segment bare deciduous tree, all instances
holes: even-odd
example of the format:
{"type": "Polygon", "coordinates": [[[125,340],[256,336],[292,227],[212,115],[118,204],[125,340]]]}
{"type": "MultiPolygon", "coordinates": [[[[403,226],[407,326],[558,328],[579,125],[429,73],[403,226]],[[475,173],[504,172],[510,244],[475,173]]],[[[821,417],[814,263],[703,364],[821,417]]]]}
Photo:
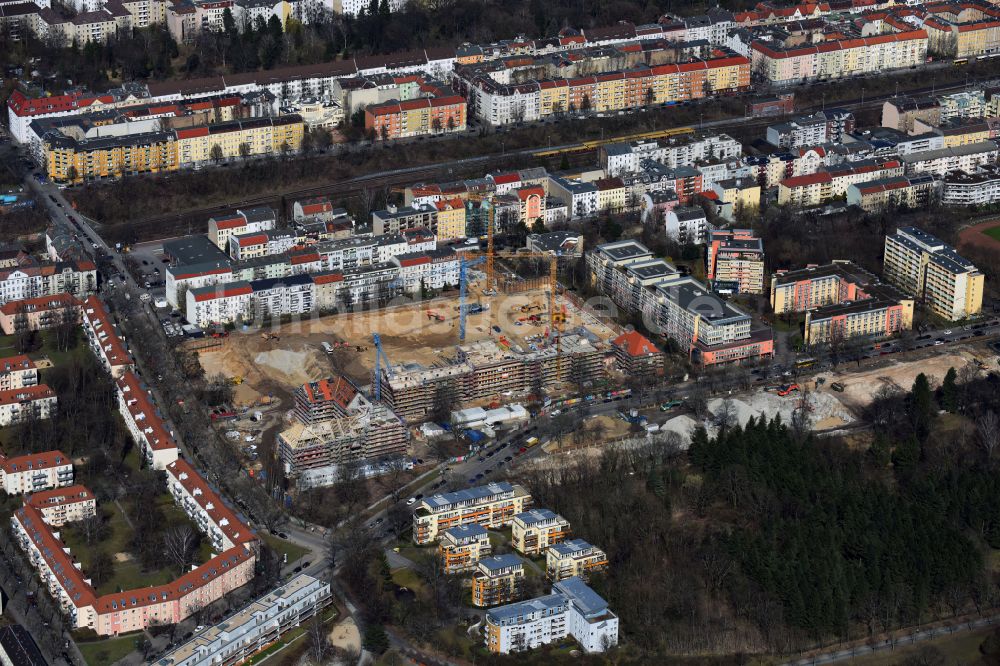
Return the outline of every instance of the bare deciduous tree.
{"type": "Polygon", "coordinates": [[[165,551],[170,560],[182,571],[187,568],[192,561],[198,537],[189,525],[184,524],[173,527],[163,534],[163,543],[165,551]]]}

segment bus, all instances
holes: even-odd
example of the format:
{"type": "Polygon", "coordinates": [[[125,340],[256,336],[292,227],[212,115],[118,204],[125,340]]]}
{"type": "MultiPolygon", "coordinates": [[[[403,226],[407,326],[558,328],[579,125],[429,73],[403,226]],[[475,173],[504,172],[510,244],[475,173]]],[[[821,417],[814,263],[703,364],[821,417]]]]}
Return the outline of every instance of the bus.
{"type": "Polygon", "coordinates": [[[802,359],[795,362],[795,367],[800,369],[803,368],[807,368],[813,366],[816,362],[816,358],[805,358],[807,359],[802,359]]]}
{"type": "Polygon", "coordinates": [[[532,436],[525,441],[524,448],[531,448],[539,443],[539,438],[535,436],[532,436]]]}

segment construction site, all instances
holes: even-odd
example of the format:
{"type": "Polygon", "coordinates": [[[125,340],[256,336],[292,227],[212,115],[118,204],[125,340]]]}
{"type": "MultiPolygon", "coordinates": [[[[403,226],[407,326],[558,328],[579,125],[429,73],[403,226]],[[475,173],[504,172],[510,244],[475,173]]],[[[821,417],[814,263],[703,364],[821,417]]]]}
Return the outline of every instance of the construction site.
{"type": "MultiPolygon", "coordinates": [[[[619,332],[582,311],[569,299],[559,295],[552,299],[556,317],[550,316],[549,293],[546,288],[530,288],[518,293],[484,294],[480,282],[471,283],[465,309],[465,351],[460,351],[460,296],[449,295],[423,301],[412,301],[380,309],[318,317],[290,323],[260,331],[236,331],[212,347],[197,352],[207,376],[221,375],[234,381],[234,402],[245,407],[270,398],[290,399],[292,390],[305,383],[336,375],[344,375],[366,390],[370,388],[378,357],[373,335],[378,334],[385,366],[391,366],[393,375],[403,378],[422,369],[431,370],[464,364],[461,355],[482,359],[493,353],[509,357],[552,358],[552,368],[541,371],[542,388],[550,395],[571,387],[560,384],[583,379],[581,365],[572,361],[579,351],[607,350],[607,341],[619,332]],[[553,334],[553,319],[560,330],[553,334]]],[[[537,389],[535,375],[524,375],[529,384],[521,386],[513,381],[480,384],[476,391],[456,396],[461,400],[479,401],[508,400],[503,392],[537,389]],[[487,385],[497,389],[492,395],[487,385]]]]}

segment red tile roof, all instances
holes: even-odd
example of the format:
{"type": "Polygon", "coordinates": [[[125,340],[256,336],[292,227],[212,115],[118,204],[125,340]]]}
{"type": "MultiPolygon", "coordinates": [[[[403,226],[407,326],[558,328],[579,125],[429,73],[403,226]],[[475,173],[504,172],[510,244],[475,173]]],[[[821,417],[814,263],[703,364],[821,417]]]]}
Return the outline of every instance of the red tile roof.
{"type": "Polygon", "coordinates": [[[614,345],[624,350],[629,356],[636,357],[662,353],[659,348],[638,332],[633,330],[622,334],[612,342],[614,345]]]}
{"type": "Polygon", "coordinates": [[[106,309],[97,296],[93,295],[84,300],[83,317],[86,324],[97,338],[100,351],[111,367],[123,366],[132,364],[131,358],[125,348],[124,343],[117,333],[106,309]]]}
{"type": "Polygon", "coordinates": [[[32,360],[26,355],[11,356],[13,357],[0,358],[0,372],[8,372],[35,369],[36,367],[32,360]]]}
{"type": "Polygon", "coordinates": [[[95,499],[93,494],[84,485],[76,484],[67,487],[55,488],[30,494],[24,502],[39,509],[56,506],[67,505],[95,499]]]}
{"type": "Polygon", "coordinates": [[[20,388],[0,391],[0,405],[7,405],[45,399],[55,397],[55,394],[47,384],[40,384],[20,388]]]}
{"type": "Polygon", "coordinates": [[[358,394],[357,388],[349,381],[343,377],[335,377],[305,384],[301,387],[308,403],[313,404],[332,401],[346,409],[358,394]]]}
{"type": "Polygon", "coordinates": [[[0,456],[0,465],[5,473],[11,473],[22,472],[28,469],[34,470],[51,468],[71,464],[71,460],[60,449],[6,458],[0,456]]]}
{"type": "Polygon", "coordinates": [[[116,382],[119,394],[125,402],[125,407],[136,426],[143,434],[150,447],[154,450],[177,449],[177,443],[170,434],[149,393],[144,388],[137,374],[131,371],[126,371],[116,382]]]}
{"type": "Polygon", "coordinates": [[[168,476],[180,483],[206,513],[214,524],[224,533],[231,542],[238,545],[245,545],[256,541],[257,537],[248,525],[242,522],[221,498],[186,460],[180,458],[166,466],[168,476]]]}
{"type": "Polygon", "coordinates": [[[46,296],[20,300],[9,301],[0,306],[0,313],[7,315],[13,315],[19,312],[41,312],[69,307],[79,307],[80,303],[75,297],[68,293],[60,293],[50,296],[46,296]]]}

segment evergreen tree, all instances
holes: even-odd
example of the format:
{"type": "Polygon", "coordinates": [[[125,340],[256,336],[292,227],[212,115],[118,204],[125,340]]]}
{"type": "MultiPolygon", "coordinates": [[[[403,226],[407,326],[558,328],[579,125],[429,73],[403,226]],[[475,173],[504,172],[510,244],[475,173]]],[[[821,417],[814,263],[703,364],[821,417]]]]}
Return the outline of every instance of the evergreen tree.
{"type": "Polygon", "coordinates": [[[935,414],[934,402],[928,379],[924,373],[920,373],[915,379],[909,397],[908,403],[910,420],[915,434],[921,442],[925,440],[929,433],[931,423],[935,414]]]}
{"type": "Polygon", "coordinates": [[[959,411],[959,404],[958,389],[956,384],[957,376],[955,368],[950,367],[943,381],[940,391],[940,401],[942,408],[952,413],[959,411]]]}

